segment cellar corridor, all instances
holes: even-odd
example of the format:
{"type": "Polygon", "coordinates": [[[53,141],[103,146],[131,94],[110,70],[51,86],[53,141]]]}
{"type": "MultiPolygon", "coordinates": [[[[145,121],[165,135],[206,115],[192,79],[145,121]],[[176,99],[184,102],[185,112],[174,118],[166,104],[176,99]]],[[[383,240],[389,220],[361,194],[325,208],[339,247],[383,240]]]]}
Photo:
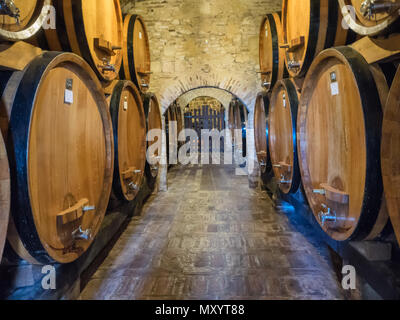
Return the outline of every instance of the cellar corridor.
{"type": "Polygon", "coordinates": [[[282,206],[278,212],[265,192],[248,189],[247,176],[236,176],[234,166],[207,165],[176,167],[169,172],[169,191],[151,196],[146,203],[140,216],[132,220],[105,260],[90,280],[81,295],[81,299],[294,299],[344,299],[343,292],[336,276],[327,247],[317,239],[310,226],[297,222],[294,226],[289,220],[290,208],[282,206]]]}

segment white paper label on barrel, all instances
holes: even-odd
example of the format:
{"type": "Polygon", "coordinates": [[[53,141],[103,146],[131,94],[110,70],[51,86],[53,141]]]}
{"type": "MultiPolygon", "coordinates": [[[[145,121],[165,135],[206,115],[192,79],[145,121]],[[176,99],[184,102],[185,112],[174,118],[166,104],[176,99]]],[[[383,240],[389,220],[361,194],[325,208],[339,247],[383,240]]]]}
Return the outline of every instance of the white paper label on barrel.
{"type": "Polygon", "coordinates": [[[339,95],[339,89],[338,82],[333,82],[330,84],[331,88],[331,95],[334,96],[339,95]]]}
{"type": "Polygon", "coordinates": [[[128,101],[124,101],[124,103],[123,107],[124,111],[127,111],[128,107],[128,101]]]}
{"type": "Polygon", "coordinates": [[[265,36],[268,37],[268,30],[265,30],[265,36]]]}
{"type": "Polygon", "coordinates": [[[142,34],[143,33],[139,32],[139,39],[142,39],[142,34]]]}
{"type": "Polygon", "coordinates": [[[64,102],[64,103],[69,104],[73,104],[73,91],[68,89],[65,89],[64,102]]]}

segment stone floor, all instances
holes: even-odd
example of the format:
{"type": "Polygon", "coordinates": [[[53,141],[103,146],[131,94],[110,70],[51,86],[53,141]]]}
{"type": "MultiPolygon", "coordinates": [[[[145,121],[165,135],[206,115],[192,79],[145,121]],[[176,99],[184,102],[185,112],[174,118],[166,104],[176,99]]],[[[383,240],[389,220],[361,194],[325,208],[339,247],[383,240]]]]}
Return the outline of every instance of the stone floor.
{"type": "Polygon", "coordinates": [[[248,188],[247,177],[235,175],[235,170],[229,166],[187,166],[173,169],[169,175],[169,191],[152,196],[145,206],[141,217],[134,218],[106,259],[91,279],[81,295],[81,299],[342,299],[344,295],[334,272],[328,251],[305,225],[292,225],[285,213],[276,211],[266,193],[248,188]]]}

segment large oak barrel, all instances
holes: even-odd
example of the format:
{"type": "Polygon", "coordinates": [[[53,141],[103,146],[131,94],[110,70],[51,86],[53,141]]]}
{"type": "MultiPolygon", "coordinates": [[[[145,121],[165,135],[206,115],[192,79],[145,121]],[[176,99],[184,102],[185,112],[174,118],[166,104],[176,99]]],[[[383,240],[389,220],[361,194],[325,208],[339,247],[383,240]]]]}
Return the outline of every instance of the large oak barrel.
{"type": "Polygon", "coordinates": [[[138,193],[143,182],[144,172],[146,161],[146,123],[142,101],[140,93],[136,87],[132,82],[126,80],[124,81],[117,81],[114,87],[110,102],[110,111],[112,120],[114,137],[114,150],[115,158],[113,188],[113,193],[119,200],[128,201],[134,200],[138,193]]]}
{"type": "Polygon", "coordinates": [[[337,0],[284,0],[282,10],[282,23],[284,43],[282,45],[286,50],[286,63],[290,76],[295,77],[304,77],[314,58],[318,53],[327,48],[338,46],[350,43],[355,40],[355,34],[349,30],[343,29],[342,24],[342,17],[339,10],[337,0]]]}
{"type": "Polygon", "coordinates": [[[0,8],[0,14],[1,18],[0,25],[0,39],[4,40],[13,41],[25,40],[36,34],[53,12],[49,12],[51,0],[15,0],[11,1],[2,1],[0,8]]]}
{"type": "Polygon", "coordinates": [[[6,149],[2,134],[0,134],[0,260],[1,262],[3,250],[6,238],[8,226],[10,207],[10,178],[9,167],[6,149]]]}
{"type": "Polygon", "coordinates": [[[177,141],[177,129],[177,119],[175,110],[173,105],[171,105],[166,111],[164,115],[165,115],[166,131],[166,144],[167,158],[167,162],[168,166],[176,163],[170,163],[170,153],[175,152],[176,147],[175,145],[177,141]]]}
{"type": "Polygon", "coordinates": [[[278,82],[275,86],[272,92],[270,101],[269,120],[268,126],[269,146],[270,155],[274,173],[281,191],[286,194],[295,193],[299,187],[301,178],[298,164],[296,132],[297,115],[298,111],[299,95],[295,83],[291,80],[285,79],[278,82]]]}
{"type": "Polygon", "coordinates": [[[374,0],[338,0],[345,23],[354,31],[363,36],[373,36],[394,31],[399,31],[400,1],[398,0],[372,1],[374,0]]]}
{"type": "Polygon", "coordinates": [[[124,19],[124,33],[123,56],[123,66],[120,72],[120,78],[131,80],[136,84],[141,91],[145,92],[149,89],[151,70],[151,64],[149,40],[144,20],[141,16],[135,15],[126,15],[124,19]]]}
{"type": "Polygon", "coordinates": [[[315,60],[308,73],[303,87],[299,113],[297,137],[303,185],[310,207],[323,230],[332,238],[339,241],[372,239],[381,233],[387,222],[388,218],[383,192],[380,159],[381,132],[382,126],[382,104],[387,98],[388,86],[381,69],[376,66],[370,66],[360,54],[350,47],[339,47],[323,51],[315,60]]]}
{"type": "MultiPolygon", "coordinates": [[[[234,144],[237,150],[240,151],[242,157],[245,158],[247,155],[247,131],[248,111],[246,107],[239,99],[235,98],[233,107],[234,129],[235,129],[234,136],[234,144]]],[[[245,164],[240,164],[243,165],[245,164]]]]}
{"type": "Polygon", "coordinates": [[[397,237],[398,242],[400,243],[400,169],[399,165],[400,161],[400,82],[400,66],[399,68],[390,91],[385,110],[383,125],[382,146],[381,150],[382,170],[385,194],[387,202],[390,218],[397,237]]]}
{"type": "Polygon", "coordinates": [[[112,81],[118,77],[122,62],[123,46],[123,20],[119,0],[53,0],[57,15],[56,24],[56,29],[46,29],[39,33],[36,38],[36,44],[47,50],[73,52],[84,58],[91,66],[95,71],[100,80],[105,81],[112,81]]]}
{"type": "Polygon", "coordinates": [[[268,174],[271,172],[272,168],[271,160],[269,152],[268,133],[268,119],[269,115],[270,103],[269,96],[264,92],[260,92],[257,96],[255,104],[254,115],[254,128],[255,144],[257,159],[260,166],[261,172],[261,178],[264,183],[266,183],[268,178],[268,174]]]}
{"type": "Polygon", "coordinates": [[[2,122],[2,130],[9,132],[6,141],[10,165],[12,196],[10,225],[8,239],[15,252],[25,259],[33,263],[72,262],[82,255],[91,244],[99,229],[105,213],[112,185],[113,158],[113,139],[111,119],[101,85],[89,65],[78,56],[70,53],[48,52],[37,56],[23,71],[11,72],[1,71],[1,113],[8,119],[9,123],[2,122]]]}
{"type": "Polygon", "coordinates": [[[267,14],[262,21],[260,29],[259,42],[259,61],[262,85],[267,91],[271,91],[277,81],[282,79],[286,76],[287,72],[285,64],[285,50],[279,46],[283,41],[283,37],[281,21],[281,12],[276,12],[278,13],[267,14]]]}
{"type": "MultiPolygon", "coordinates": [[[[149,138],[149,133],[153,130],[162,130],[162,117],[158,100],[155,94],[149,93],[144,95],[143,101],[144,111],[145,111],[148,137],[149,138]]],[[[153,138],[155,139],[147,142],[147,150],[153,146],[157,148],[154,153],[152,151],[148,156],[148,162],[146,162],[145,175],[146,175],[147,183],[150,188],[154,188],[155,183],[157,179],[161,154],[161,149],[156,146],[161,147],[161,141],[156,140],[159,138],[153,138]]],[[[155,132],[155,136],[159,133],[155,132]]]]}

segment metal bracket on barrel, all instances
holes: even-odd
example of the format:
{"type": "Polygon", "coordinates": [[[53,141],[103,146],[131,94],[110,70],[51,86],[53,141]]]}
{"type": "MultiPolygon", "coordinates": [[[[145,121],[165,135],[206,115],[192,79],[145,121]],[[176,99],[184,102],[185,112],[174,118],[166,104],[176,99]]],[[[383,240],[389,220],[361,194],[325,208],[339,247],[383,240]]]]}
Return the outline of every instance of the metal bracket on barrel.
{"type": "Polygon", "coordinates": [[[389,1],[377,3],[376,0],[365,0],[361,3],[360,10],[360,11],[364,17],[370,19],[376,14],[380,12],[390,12],[390,10],[396,10],[400,8],[400,3],[396,3],[390,2],[389,1]]]}
{"type": "MultiPolygon", "coordinates": [[[[349,205],[349,194],[347,193],[332,187],[325,183],[320,184],[321,189],[314,189],[313,192],[315,194],[319,194],[325,197],[328,202],[335,203],[341,205],[349,205]]],[[[350,221],[354,221],[354,218],[344,217],[337,216],[337,213],[333,210],[326,204],[321,205],[325,211],[320,211],[318,215],[323,227],[325,224],[325,222],[350,221]]]]}
{"type": "Polygon", "coordinates": [[[11,17],[16,19],[16,24],[19,25],[20,25],[20,10],[15,4],[13,0],[0,0],[0,15],[7,15],[11,17]]]}
{"type": "Polygon", "coordinates": [[[73,240],[92,240],[91,229],[82,230],[81,222],[84,216],[87,212],[95,210],[95,206],[89,206],[89,200],[85,198],[80,200],[76,204],[65,210],[57,214],[57,221],[59,225],[64,226],[75,223],[79,223],[79,227],[73,230],[71,234],[73,240]]]}
{"type": "Polygon", "coordinates": [[[139,186],[135,184],[132,180],[136,175],[141,173],[141,170],[139,170],[133,167],[129,167],[129,168],[122,172],[121,174],[124,181],[131,181],[126,184],[131,191],[137,191],[139,188],[139,186]]]}
{"type": "MultiPolygon", "coordinates": [[[[278,164],[274,164],[273,167],[282,169],[287,175],[287,173],[291,173],[292,169],[292,167],[291,165],[284,162],[279,162],[278,164]]],[[[281,184],[291,184],[292,182],[292,180],[286,180],[285,178],[285,174],[281,173],[281,180],[278,182],[281,184]]]]}

